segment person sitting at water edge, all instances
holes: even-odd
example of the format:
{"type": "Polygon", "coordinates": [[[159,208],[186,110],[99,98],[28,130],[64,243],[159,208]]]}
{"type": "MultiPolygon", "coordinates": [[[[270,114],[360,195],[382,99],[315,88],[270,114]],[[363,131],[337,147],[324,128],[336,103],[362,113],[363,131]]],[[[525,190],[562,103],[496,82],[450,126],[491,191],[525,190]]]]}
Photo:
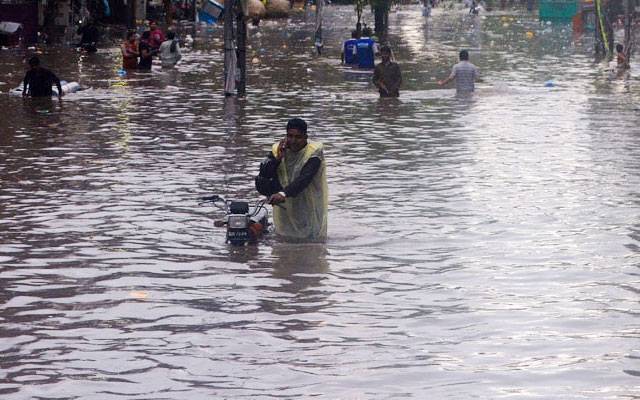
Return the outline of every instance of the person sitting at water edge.
{"type": "Polygon", "coordinates": [[[170,68],[175,66],[177,62],[181,59],[181,54],[179,45],[174,32],[168,32],[167,36],[167,40],[163,42],[160,46],[159,52],[159,56],[163,68],[170,68]]]}
{"type": "Polygon", "coordinates": [[[58,97],[63,96],[63,93],[61,83],[59,79],[54,73],[47,69],[40,66],[40,61],[37,56],[33,56],[28,61],[30,68],[26,73],[23,82],[22,96],[41,97],[51,97],[53,93],[52,85],[55,84],[58,90],[58,97]]]}
{"type": "Polygon", "coordinates": [[[459,54],[460,62],[454,65],[451,73],[448,78],[445,79],[438,82],[439,86],[443,86],[455,79],[456,83],[456,90],[458,94],[471,93],[475,90],[475,81],[480,81],[479,76],[479,72],[476,66],[469,62],[469,54],[467,50],[461,50],[459,54]]]}
{"type": "Polygon", "coordinates": [[[268,197],[270,204],[274,205],[273,216],[276,234],[290,241],[325,241],[327,232],[328,191],[326,173],[326,164],[324,159],[322,142],[308,141],[306,121],[298,118],[288,120],[286,128],[286,137],[273,145],[271,151],[260,166],[259,174],[254,181],[258,192],[268,197]]]}
{"type": "Polygon", "coordinates": [[[402,82],[402,78],[399,65],[391,60],[392,53],[390,47],[385,45],[380,49],[380,53],[382,60],[375,68],[372,80],[374,84],[378,89],[381,97],[399,97],[399,89],[402,82]]]}

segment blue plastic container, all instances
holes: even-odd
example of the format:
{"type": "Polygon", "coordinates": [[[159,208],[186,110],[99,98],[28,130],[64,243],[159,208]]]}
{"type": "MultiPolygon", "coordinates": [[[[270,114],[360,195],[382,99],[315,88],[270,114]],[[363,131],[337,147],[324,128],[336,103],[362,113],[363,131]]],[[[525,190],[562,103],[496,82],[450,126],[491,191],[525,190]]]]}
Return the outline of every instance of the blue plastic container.
{"type": "Polygon", "coordinates": [[[358,39],[350,39],[345,41],[343,45],[344,63],[347,65],[358,65],[357,45],[358,39]]]}
{"type": "Polygon", "coordinates": [[[223,16],[224,10],[224,6],[221,4],[213,0],[207,0],[203,4],[198,16],[200,20],[205,22],[209,24],[213,24],[220,20],[223,16]]]}
{"type": "Polygon", "coordinates": [[[357,40],[357,48],[358,66],[361,68],[374,68],[374,62],[375,58],[374,53],[374,48],[375,42],[373,39],[366,37],[357,40]]]}

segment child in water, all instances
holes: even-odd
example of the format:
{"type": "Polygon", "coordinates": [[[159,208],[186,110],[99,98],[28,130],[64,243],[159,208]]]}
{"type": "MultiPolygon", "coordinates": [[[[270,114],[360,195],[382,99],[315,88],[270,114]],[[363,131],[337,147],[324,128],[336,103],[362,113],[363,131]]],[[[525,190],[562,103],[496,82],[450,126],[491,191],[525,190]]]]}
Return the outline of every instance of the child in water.
{"type": "Polygon", "coordinates": [[[624,52],[624,47],[621,43],[616,45],[616,49],[617,57],[616,55],[618,69],[619,68],[624,68],[624,69],[628,68],[626,61],[626,56],[624,52]]]}

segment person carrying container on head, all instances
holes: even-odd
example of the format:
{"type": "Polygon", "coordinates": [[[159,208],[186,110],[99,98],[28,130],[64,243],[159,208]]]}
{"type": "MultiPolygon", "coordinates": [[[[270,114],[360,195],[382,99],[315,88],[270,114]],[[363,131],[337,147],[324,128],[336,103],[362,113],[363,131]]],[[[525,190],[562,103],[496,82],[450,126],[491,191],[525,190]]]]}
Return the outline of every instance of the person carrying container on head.
{"type": "Polygon", "coordinates": [[[270,204],[274,205],[273,216],[276,234],[288,241],[305,242],[325,241],[327,233],[328,188],[326,174],[326,165],[323,153],[323,143],[308,140],[306,121],[299,118],[293,118],[288,121],[286,128],[286,137],[273,145],[271,151],[261,164],[259,174],[255,180],[256,189],[263,195],[268,196],[270,204]]]}

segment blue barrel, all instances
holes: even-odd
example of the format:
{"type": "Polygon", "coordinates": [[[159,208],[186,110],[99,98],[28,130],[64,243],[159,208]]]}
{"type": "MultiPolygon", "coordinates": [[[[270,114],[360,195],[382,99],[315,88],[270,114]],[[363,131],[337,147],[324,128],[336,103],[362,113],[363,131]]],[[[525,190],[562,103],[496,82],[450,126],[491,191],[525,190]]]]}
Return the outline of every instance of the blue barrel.
{"type": "Polygon", "coordinates": [[[224,11],[224,5],[221,4],[213,0],[206,0],[202,6],[199,15],[199,19],[209,24],[213,24],[222,19],[224,11]]]}
{"type": "Polygon", "coordinates": [[[374,68],[374,49],[375,41],[372,39],[367,37],[363,38],[357,40],[357,48],[358,66],[361,68],[374,68]]]}
{"type": "Polygon", "coordinates": [[[344,62],[347,65],[358,65],[357,45],[358,39],[350,39],[345,41],[343,46],[344,62]]]}

